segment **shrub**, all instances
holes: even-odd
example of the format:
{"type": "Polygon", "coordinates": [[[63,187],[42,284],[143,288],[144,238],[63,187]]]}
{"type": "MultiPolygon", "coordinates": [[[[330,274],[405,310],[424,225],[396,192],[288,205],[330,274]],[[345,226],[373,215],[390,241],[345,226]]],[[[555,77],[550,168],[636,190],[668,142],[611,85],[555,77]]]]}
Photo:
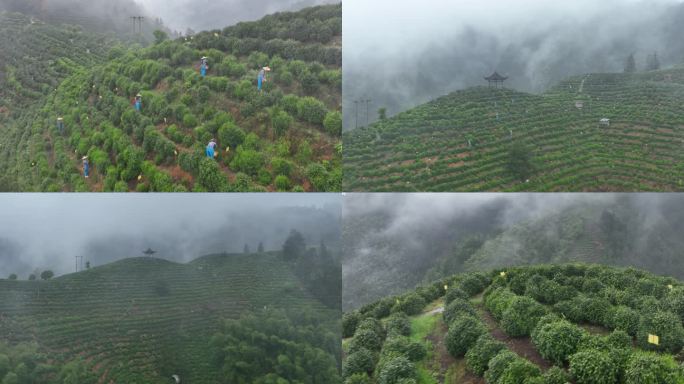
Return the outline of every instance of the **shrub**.
{"type": "Polygon", "coordinates": [[[499,383],[499,381],[505,371],[512,362],[519,358],[516,354],[507,349],[503,349],[489,361],[488,368],[484,375],[485,381],[488,383],[499,383]]]}
{"type": "Polygon", "coordinates": [[[426,348],[420,343],[411,341],[408,337],[399,335],[388,338],[385,343],[382,350],[383,354],[399,354],[405,356],[412,361],[421,361],[426,355],[426,348]]]}
{"type": "Polygon", "coordinates": [[[313,163],[307,166],[305,173],[307,177],[313,186],[316,191],[326,191],[328,182],[328,175],[327,171],[323,165],[317,163],[313,163]]]}
{"type": "Polygon", "coordinates": [[[508,308],[503,314],[501,322],[501,327],[509,336],[516,337],[528,336],[539,320],[546,312],[545,308],[540,304],[528,297],[524,296],[518,296],[513,300],[508,308]]]}
{"type": "Polygon", "coordinates": [[[453,357],[462,357],[472,345],[476,342],[479,337],[487,332],[487,328],[482,323],[479,319],[473,316],[464,315],[457,318],[449,324],[449,329],[446,336],[446,346],[448,351],[453,357]]]}
{"type": "Polygon", "coordinates": [[[405,357],[402,356],[398,357],[394,357],[383,365],[378,375],[378,384],[401,384],[403,379],[411,379],[416,377],[416,370],[414,364],[405,357]]]}
{"type": "Polygon", "coordinates": [[[471,273],[463,276],[462,280],[459,283],[459,287],[470,296],[476,295],[480,293],[484,290],[488,283],[485,278],[481,275],[476,273],[471,273]]]}
{"type": "Polygon", "coordinates": [[[370,330],[378,335],[381,340],[385,338],[385,330],[382,324],[378,319],[372,318],[365,318],[361,321],[357,327],[357,331],[366,330],[370,330]]]}
{"type": "Polygon", "coordinates": [[[425,300],[419,295],[415,293],[411,293],[397,300],[396,304],[392,307],[392,312],[402,312],[409,316],[419,314],[425,306],[426,304],[425,300]]]}
{"type": "Polygon", "coordinates": [[[449,287],[446,292],[444,300],[447,305],[452,301],[458,298],[465,299],[466,301],[469,297],[463,290],[457,287],[449,287]]]}
{"type": "Polygon", "coordinates": [[[607,352],[591,349],[581,351],[576,353],[569,358],[569,370],[577,384],[616,384],[618,372],[617,367],[607,352]]]}
{"type": "Polygon", "coordinates": [[[684,287],[675,287],[667,293],[665,299],[665,303],[668,310],[677,314],[684,322],[684,287]]]}
{"type": "Polygon", "coordinates": [[[188,113],[183,116],[183,120],[182,121],[184,126],[188,128],[193,128],[197,126],[198,125],[198,121],[196,117],[192,113],[188,113]]]}
{"type": "Polygon", "coordinates": [[[582,311],[582,303],[585,299],[582,297],[577,297],[570,300],[561,301],[557,303],[553,306],[554,311],[561,314],[570,321],[575,323],[584,322],[584,314],[582,311]]]}
{"type": "Polygon", "coordinates": [[[632,347],[632,339],[625,331],[616,329],[608,335],[606,340],[609,345],[616,348],[622,348],[624,349],[632,347]]]}
{"type": "Polygon", "coordinates": [[[327,113],[324,119],[323,124],[324,128],[330,135],[337,136],[341,135],[342,127],[342,114],[338,111],[332,111],[327,113]]]}
{"type": "Polygon", "coordinates": [[[672,384],[681,383],[683,380],[681,372],[677,364],[671,356],[665,355],[660,355],[650,352],[643,352],[637,351],[632,354],[627,363],[625,371],[625,384],[672,384]]]}
{"type": "Polygon", "coordinates": [[[246,133],[240,128],[232,122],[227,122],[221,126],[218,130],[218,138],[219,142],[223,145],[227,145],[234,149],[238,146],[242,144],[245,139],[246,133]]]}
{"type": "Polygon", "coordinates": [[[382,340],[379,335],[375,332],[369,329],[357,329],[352,340],[349,345],[349,354],[354,353],[361,348],[377,352],[381,350],[382,344],[382,340]]]}
{"type": "Polygon", "coordinates": [[[283,175],[277,175],[275,179],[275,183],[274,181],[275,186],[278,191],[287,191],[291,188],[291,184],[289,179],[287,176],[283,175]]]}
{"type": "Polygon", "coordinates": [[[477,316],[476,311],[470,303],[463,299],[453,299],[446,307],[442,315],[444,319],[445,323],[449,324],[458,317],[464,315],[468,315],[477,316]]]}
{"type": "Polygon", "coordinates": [[[681,320],[677,315],[671,312],[663,311],[658,311],[651,313],[646,312],[642,314],[637,334],[637,343],[644,349],[663,351],[668,351],[674,353],[679,352],[684,344],[684,331],[681,320]],[[659,345],[656,345],[648,343],[648,335],[651,334],[659,336],[659,345]]]}
{"type": "Polygon", "coordinates": [[[358,373],[371,374],[375,365],[373,354],[368,349],[362,348],[358,348],[355,352],[348,355],[345,360],[343,366],[343,376],[348,377],[358,373]]]}
{"type": "Polygon", "coordinates": [[[344,384],[371,384],[371,381],[368,375],[364,373],[357,373],[350,376],[345,379],[344,384]]]}
{"type": "Polygon", "coordinates": [[[525,384],[527,379],[542,376],[539,367],[525,359],[519,358],[514,360],[513,360],[503,372],[499,381],[500,384],[525,384]]]}
{"type": "Polygon", "coordinates": [[[495,318],[500,319],[502,318],[504,313],[508,308],[512,302],[517,296],[507,289],[501,287],[486,293],[484,302],[486,307],[492,314],[495,318]]]}
{"type": "Polygon", "coordinates": [[[263,155],[261,153],[251,149],[245,149],[239,148],[235,156],[230,165],[234,169],[238,171],[246,173],[252,175],[256,175],[263,165],[264,161],[263,155]]]}
{"type": "Polygon", "coordinates": [[[403,313],[399,312],[391,315],[387,320],[385,325],[387,332],[388,336],[401,335],[405,336],[409,336],[411,332],[411,327],[409,318],[403,313]]]}
{"type": "Polygon", "coordinates": [[[592,324],[601,325],[606,325],[606,318],[608,311],[611,307],[609,302],[605,299],[601,298],[595,298],[591,297],[581,301],[580,309],[583,314],[584,320],[592,324]]]}
{"type": "Polygon", "coordinates": [[[278,111],[274,113],[271,119],[272,126],[276,135],[280,136],[287,132],[293,122],[293,118],[285,111],[278,111]]]}
{"type": "Polygon", "coordinates": [[[342,318],[342,326],[343,328],[342,333],[344,338],[351,337],[355,332],[357,327],[361,320],[361,315],[357,311],[353,311],[344,314],[342,318]]]}
{"type": "Polygon", "coordinates": [[[503,349],[505,348],[505,344],[495,340],[488,334],[482,334],[477,340],[473,346],[467,351],[465,355],[467,367],[474,373],[479,376],[482,376],[487,369],[489,361],[503,349]]]}
{"type": "Polygon", "coordinates": [[[556,366],[552,366],[548,371],[544,373],[543,377],[544,381],[544,384],[567,384],[570,380],[570,376],[563,369],[556,366]]]}
{"type": "Polygon", "coordinates": [[[579,327],[565,320],[560,320],[554,322],[542,324],[532,333],[532,341],[542,357],[558,365],[564,364],[568,357],[576,352],[581,340],[585,334],[579,327]]]}
{"type": "Polygon", "coordinates": [[[622,330],[633,336],[637,334],[640,318],[638,312],[626,306],[617,306],[610,309],[607,313],[606,323],[610,328],[622,330]]]}
{"type": "Polygon", "coordinates": [[[291,173],[294,166],[290,161],[280,158],[275,158],[271,159],[271,166],[274,173],[279,175],[290,176],[291,173]]]}
{"type": "Polygon", "coordinates": [[[199,163],[199,170],[198,181],[199,185],[208,191],[211,192],[227,191],[228,187],[228,183],[226,177],[221,171],[218,165],[214,159],[204,157],[199,163]]]}
{"type": "Polygon", "coordinates": [[[327,110],[324,104],[320,101],[312,97],[306,97],[300,98],[297,102],[297,116],[302,120],[314,124],[322,124],[326,115],[327,110]]]}

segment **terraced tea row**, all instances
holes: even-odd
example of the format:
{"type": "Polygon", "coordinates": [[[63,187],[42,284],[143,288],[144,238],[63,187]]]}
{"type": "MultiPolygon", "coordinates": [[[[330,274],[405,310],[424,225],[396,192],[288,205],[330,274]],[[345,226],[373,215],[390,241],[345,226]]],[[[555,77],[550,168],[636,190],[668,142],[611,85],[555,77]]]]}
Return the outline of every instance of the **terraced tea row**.
{"type": "Polygon", "coordinates": [[[684,95],[683,68],[629,75],[621,74],[594,74],[568,79],[539,96],[509,90],[478,87],[456,92],[374,124],[345,134],[344,186],[347,190],[362,191],[479,191],[484,190],[539,191],[678,190],[684,186],[684,173],[681,164],[684,141],[684,119],[679,112],[681,99],[684,95]],[[523,177],[511,171],[511,148],[520,145],[529,157],[532,170],[523,177]]]}

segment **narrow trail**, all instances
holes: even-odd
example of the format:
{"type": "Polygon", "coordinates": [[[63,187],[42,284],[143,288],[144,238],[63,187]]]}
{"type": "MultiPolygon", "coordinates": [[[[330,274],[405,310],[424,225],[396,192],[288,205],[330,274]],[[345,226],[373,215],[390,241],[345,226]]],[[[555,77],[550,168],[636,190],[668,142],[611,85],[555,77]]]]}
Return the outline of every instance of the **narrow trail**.
{"type": "Polygon", "coordinates": [[[580,95],[583,91],[584,84],[587,79],[591,75],[587,75],[582,79],[578,92],[580,95]]]}

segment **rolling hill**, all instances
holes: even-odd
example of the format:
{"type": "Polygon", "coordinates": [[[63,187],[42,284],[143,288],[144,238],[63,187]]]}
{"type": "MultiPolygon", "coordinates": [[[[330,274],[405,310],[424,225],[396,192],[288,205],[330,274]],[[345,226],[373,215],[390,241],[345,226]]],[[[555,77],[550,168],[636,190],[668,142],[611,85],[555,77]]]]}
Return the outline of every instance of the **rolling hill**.
{"type": "Polygon", "coordinates": [[[684,139],[684,120],[681,113],[681,101],[684,94],[684,65],[672,68],[638,73],[598,73],[568,78],[540,95],[518,92],[511,89],[476,87],[455,92],[366,127],[344,133],[344,189],[352,191],[676,191],[684,188],[684,170],[681,165],[684,139]],[[531,167],[528,171],[516,172],[520,161],[531,167]],[[609,125],[600,124],[603,118],[609,119],[609,125]]]}
{"type": "MultiPolygon", "coordinates": [[[[340,4],[269,15],[258,21],[241,23],[221,30],[207,31],[172,41],[160,38],[155,45],[143,48],[133,45],[109,48],[104,62],[79,65],[38,104],[22,105],[22,115],[4,123],[0,135],[3,178],[0,189],[19,191],[341,191],[341,69],[341,8],[340,4]],[[264,66],[272,68],[262,92],[257,91],[257,72],[264,66]],[[216,160],[206,158],[205,148],[212,138],[218,142],[216,160]],[[89,156],[92,177],[84,178],[81,169],[82,156],[89,156]],[[202,56],[208,57],[209,69],[205,78],[200,75],[199,63],[202,56]],[[130,102],[139,92],[143,98],[141,111],[137,111],[130,102]],[[63,117],[65,128],[62,133],[57,126],[57,117],[63,117]]],[[[67,56],[68,47],[57,52],[67,56]]]]}
{"type": "Polygon", "coordinates": [[[673,278],[658,276],[633,268],[624,269],[586,264],[557,264],[499,269],[484,273],[461,274],[436,281],[399,296],[387,297],[344,315],[343,326],[345,355],[343,369],[346,383],[487,383],[491,384],[522,383],[554,384],[571,382],[578,384],[601,383],[680,383],[684,379],[679,352],[684,344],[683,312],[684,284],[673,278]]]}
{"type": "MultiPolygon", "coordinates": [[[[319,367],[320,374],[333,372],[336,376],[339,353],[339,311],[326,307],[309,293],[290,267],[277,253],[221,254],[204,256],[184,265],[154,258],[131,258],[46,281],[0,281],[0,345],[33,345],[37,351],[30,356],[46,356],[44,365],[65,366],[79,362],[82,371],[92,376],[93,383],[137,382],[142,383],[169,383],[173,374],[179,375],[184,383],[222,383],[229,368],[219,356],[230,349],[222,347],[223,340],[239,340],[252,327],[250,319],[256,316],[260,325],[272,320],[281,326],[277,336],[286,340],[291,336],[283,335],[287,329],[306,331],[306,336],[293,337],[289,344],[317,354],[324,367],[319,367]]],[[[43,368],[43,376],[52,379],[58,376],[54,369],[43,368]]],[[[261,334],[270,335],[270,330],[260,330],[261,334]]],[[[254,373],[250,380],[257,380],[260,376],[254,373]]],[[[275,351],[276,331],[272,331],[275,351]]],[[[250,357],[239,355],[245,361],[250,361],[250,357]]],[[[243,370],[242,375],[252,374],[243,370]]],[[[287,373],[277,372],[285,377],[287,373]]]]}

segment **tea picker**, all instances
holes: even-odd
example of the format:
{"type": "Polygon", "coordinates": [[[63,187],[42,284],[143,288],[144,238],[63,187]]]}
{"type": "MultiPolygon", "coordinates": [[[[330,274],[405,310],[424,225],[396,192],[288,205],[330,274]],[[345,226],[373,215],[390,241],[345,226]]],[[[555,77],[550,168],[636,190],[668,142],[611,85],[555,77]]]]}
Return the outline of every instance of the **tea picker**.
{"type": "Polygon", "coordinates": [[[141,111],[142,103],[142,96],[139,92],[135,97],[134,101],[133,102],[134,106],[137,111],[141,111]]]}
{"type": "Polygon", "coordinates": [[[64,133],[64,122],[62,117],[58,117],[57,120],[57,127],[59,131],[59,132],[62,136],[64,133]]]}
{"type": "Polygon", "coordinates": [[[89,177],[89,165],[88,156],[84,156],[82,157],[83,165],[83,169],[84,177],[87,178],[89,177]]]}
{"type": "Polygon", "coordinates": [[[208,64],[208,58],[205,56],[204,55],[201,59],[200,66],[200,73],[202,77],[205,77],[208,70],[209,69],[208,64]]]}
{"type": "Polygon", "coordinates": [[[216,139],[211,139],[211,140],[208,144],[205,151],[207,157],[209,158],[213,158],[217,156],[217,154],[215,151],[216,146],[217,144],[215,140],[216,139]]]}
{"type": "Polygon", "coordinates": [[[271,71],[270,67],[266,66],[261,69],[258,74],[257,80],[258,84],[258,89],[261,93],[263,85],[263,82],[267,81],[266,78],[266,72],[270,72],[271,71]]]}

